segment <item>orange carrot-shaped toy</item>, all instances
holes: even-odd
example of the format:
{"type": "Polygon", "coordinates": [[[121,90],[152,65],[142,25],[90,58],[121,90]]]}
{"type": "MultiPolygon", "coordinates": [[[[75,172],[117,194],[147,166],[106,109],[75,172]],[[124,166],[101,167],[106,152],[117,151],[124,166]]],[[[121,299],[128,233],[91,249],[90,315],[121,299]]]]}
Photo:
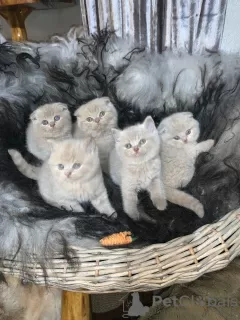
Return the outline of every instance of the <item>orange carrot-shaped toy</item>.
{"type": "Polygon", "coordinates": [[[127,231],[123,232],[117,233],[107,236],[100,240],[100,243],[104,246],[115,246],[126,245],[131,243],[136,240],[136,238],[132,236],[131,232],[127,231]]]}

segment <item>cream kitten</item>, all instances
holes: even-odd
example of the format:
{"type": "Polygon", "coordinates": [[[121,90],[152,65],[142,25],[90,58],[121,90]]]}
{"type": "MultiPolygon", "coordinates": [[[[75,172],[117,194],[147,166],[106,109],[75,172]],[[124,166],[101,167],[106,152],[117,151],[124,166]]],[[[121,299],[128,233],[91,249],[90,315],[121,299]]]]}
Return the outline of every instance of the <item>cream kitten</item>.
{"type": "Polygon", "coordinates": [[[153,120],[149,115],[143,123],[132,126],[122,131],[117,129],[112,129],[116,143],[115,149],[111,152],[110,159],[110,173],[115,183],[119,184],[121,187],[124,209],[127,214],[134,220],[140,219],[137,207],[138,201],[138,191],[143,190],[147,190],[150,194],[151,200],[158,210],[164,210],[167,204],[166,201],[164,187],[161,179],[161,164],[159,155],[160,143],[160,139],[153,120]]]}
{"type": "Polygon", "coordinates": [[[48,203],[59,208],[63,207],[70,211],[83,212],[84,210],[81,205],[82,202],[90,201],[97,210],[103,214],[110,216],[116,217],[115,211],[111,205],[108,198],[107,192],[104,185],[103,178],[98,155],[98,150],[95,142],[91,139],[85,139],[79,140],[69,139],[61,142],[52,142],[52,151],[49,158],[45,161],[41,167],[35,167],[29,164],[24,160],[19,152],[15,150],[9,150],[9,153],[20,172],[30,178],[37,180],[40,193],[44,200],[48,203]]]}
{"type": "Polygon", "coordinates": [[[30,122],[27,131],[26,135],[27,141],[27,148],[33,155],[42,160],[45,160],[49,157],[51,149],[48,139],[53,139],[58,141],[66,139],[71,137],[72,125],[71,116],[66,104],[58,103],[52,103],[50,104],[46,104],[40,107],[33,112],[30,116],[30,122]]]}
{"type": "Polygon", "coordinates": [[[0,319],[3,320],[59,320],[61,316],[61,298],[62,292],[58,289],[47,287],[38,286],[29,282],[30,283],[25,284],[18,278],[13,277],[9,275],[4,275],[5,281],[7,282],[0,282],[0,319]]]}
{"type": "Polygon", "coordinates": [[[80,138],[84,136],[88,136],[93,138],[98,146],[99,152],[100,161],[103,171],[108,172],[108,161],[110,152],[114,146],[114,140],[110,129],[117,127],[117,112],[114,106],[108,97],[101,97],[93,100],[81,106],[76,110],[74,114],[77,118],[77,122],[74,128],[74,138],[80,138]]]}
{"type": "Polygon", "coordinates": [[[186,186],[191,180],[195,171],[195,162],[198,155],[203,152],[208,152],[214,144],[214,140],[208,140],[198,143],[197,142],[200,133],[199,122],[193,118],[193,114],[189,112],[178,112],[164,119],[159,125],[158,129],[161,139],[161,150],[160,154],[162,162],[162,174],[165,187],[167,200],[171,202],[193,210],[199,217],[204,217],[204,209],[201,203],[195,198],[178,189],[186,186]]]}

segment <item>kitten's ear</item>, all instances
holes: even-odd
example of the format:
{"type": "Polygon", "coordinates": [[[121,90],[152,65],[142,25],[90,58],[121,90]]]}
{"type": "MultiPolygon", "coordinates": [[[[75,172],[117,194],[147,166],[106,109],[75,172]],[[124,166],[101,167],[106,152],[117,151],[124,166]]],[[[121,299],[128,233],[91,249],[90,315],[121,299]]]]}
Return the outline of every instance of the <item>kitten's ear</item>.
{"type": "Polygon", "coordinates": [[[147,116],[144,121],[143,124],[143,125],[149,132],[153,132],[157,129],[156,128],[154,121],[151,116],[147,116]]]}
{"type": "Polygon", "coordinates": [[[36,116],[37,110],[36,110],[30,114],[30,120],[33,121],[37,120],[36,116]]]}
{"type": "Polygon", "coordinates": [[[112,104],[110,98],[106,96],[107,97],[102,97],[102,98],[106,104],[112,104]]]}
{"type": "Polygon", "coordinates": [[[97,147],[96,143],[93,138],[86,138],[84,143],[85,145],[85,149],[87,154],[93,154],[97,151],[97,147]]]}
{"type": "Polygon", "coordinates": [[[165,127],[160,125],[158,128],[158,132],[160,136],[161,135],[165,133],[166,132],[166,128],[165,127]]]}
{"type": "Polygon", "coordinates": [[[62,110],[64,111],[68,110],[68,106],[66,104],[62,104],[62,110]]]}
{"type": "Polygon", "coordinates": [[[120,130],[113,128],[112,127],[111,131],[114,138],[115,142],[119,141],[120,135],[121,134],[121,130],[120,130]]]}
{"type": "Polygon", "coordinates": [[[190,112],[185,112],[183,113],[189,117],[189,118],[193,118],[193,114],[190,112]]]}
{"type": "Polygon", "coordinates": [[[79,117],[80,109],[82,107],[79,107],[74,113],[75,118],[76,117],[79,117]]]}

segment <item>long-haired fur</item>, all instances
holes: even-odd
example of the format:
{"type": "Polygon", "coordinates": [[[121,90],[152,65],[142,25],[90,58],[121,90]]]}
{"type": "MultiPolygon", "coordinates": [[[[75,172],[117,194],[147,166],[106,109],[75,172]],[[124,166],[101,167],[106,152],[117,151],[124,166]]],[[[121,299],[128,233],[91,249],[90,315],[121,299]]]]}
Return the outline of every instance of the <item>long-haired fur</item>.
{"type": "Polygon", "coordinates": [[[130,41],[116,38],[114,33],[103,30],[100,34],[86,37],[81,29],[73,29],[64,37],[53,37],[49,43],[0,43],[0,230],[0,257],[28,261],[33,258],[42,265],[46,265],[46,258],[56,253],[62,254],[70,260],[73,255],[70,245],[92,246],[91,239],[99,240],[103,236],[119,231],[130,230],[141,240],[147,243],[164,242],[179,236],[191,233],[203,224],[215,221],[231,210],[240,206],[239,179],[240,168],[239,163],[240,122],[239,60],[238,56],[229,56],[207,52],[199,56],[191,56],[187,54],[176,55],[169,53],[151,55],[130,41]],[[13,164],[7,152],[9,148],[18,148],[28,161],[36,161],[25,149],[25,132],[30,113],[42,104],[50,102],[60,102],[67,103],[72,113],[79,105],[92,99],[108,94],[117,109],[120,129],[143,121],[147,115],[151,115],[157,125],[165,117],[174,112],[191,110],[201,126],[201,141],[210,138],[217,142],[210,154],[202,154],[197,160],[195,176],[185,190],[204,203],[206,215],[200,220],[194,213],[172,204],[163,212],[156,211],[147,194],[143,192],[139,194],[139,203],[156,222],[133,222],[123,211],[120,190],[107,175],[105,181],[111,202],[119,214],[118,222],[99,215],[89,204],[85,205],[86,213],[79,215],[52,207],[44,202],[39,195],[35,182],[23,177],[13,164]]]}

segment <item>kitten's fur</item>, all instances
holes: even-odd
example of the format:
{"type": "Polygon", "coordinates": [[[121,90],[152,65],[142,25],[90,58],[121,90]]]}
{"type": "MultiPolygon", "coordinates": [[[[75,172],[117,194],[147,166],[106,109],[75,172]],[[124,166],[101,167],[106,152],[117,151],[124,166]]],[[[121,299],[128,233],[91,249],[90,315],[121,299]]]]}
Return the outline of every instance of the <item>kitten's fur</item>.
{"type": "Polygon", "coordinates": [[[182,191],[176,189],[185,187],[191,180],[195,171],[195,162],[198,155],[203,152],[208,152],[214,144],[214,140],[208,140],[198,143],[197,142],[200,133],[199,122],[193,118],[193,114],[190,112],[179,112],[181,113],[176,113],[164,119],[159,125],[158,129],[161,139],[161,150],[160,154],[162,162],[162,174],[166,192],[166,196],[169,201],[190,209],[194,211],[199,217],[203,217],[204,211],[202,204],[198,200],[182,191]]]}
{"type": "Polygon", "coordinates": [[[98,155],[98,150],[94,141],[88,138],[79,140],[71,139],[59,142],[52,142],[52,151],[49,159],[45,161],[41,167],[35,167],[28,164],[22,157],[18,151],[9,149],[9,153],[20,172],[33,179],[37,180],[40,192],[44,200],[48,203],[59,208],[63,207],[70,211],[80,212],[84,211],[80,203],[90,201],[95,208],[101,213],[110,216],[114,213],[115,218],[116,214],[109,201],[106,189],[105,188],[98,155]],[[75,163],[80,168],[72,168],[75,163]]]}
{"type": "Polygon", "coordinates": [[[139,212],[137,208],[138,200],[138,191],[143,190],[143,189],[148,191],[153,202],[157,209],[164,210],[167,204],[165,198],[165,193],[163,184],[161,178],[161,164],[159,155],[160,143],[160,139],[153,120],[149,115],[143,123],[128,128],[122,131],[117,129],[112,129],[116,141],[116,145],[110,156],[110,173],[114,181],[121,186],[124,209],[127,214],[134,220],[139,220],[139,212]],[[133,150],[137,147],[136,151],[133,150]]]}
{"type": "Polygon", "coordinates": [[[61,291],[57,289],[51,288],[47,288],[39,286],[29,283],[24,283],[19,279],[11,276],[5,275],[3,279],[0,283],[0,319],[3,320],[59,320],[61,316],[61,291]]]}
{"type": "Polygon", "coordinates": [[[88,136],[93,138],[98,146],[99,152],[100,161],[103,171],[108,172],[108,163],[109,155],[114,146],[114,139],[112,135],[111,128],[117,128],[117,112],[114,106],[108,97],[104,97],[100,98],[97,98],[81,106],[76,110],[74,114],[77,118],[77,122],[74,128],[74,138],[80,138],[84,136],[88,136]]]}
{"type": "Polygon", "coordinates": [[[30,116],[30,121],[29,125],[27,129],[27,147],[30,152],[35,156],[40,159],[44,161],[49,157],[51,149],[48,139],[53,139],[56,141],[60,141],[71,137],[72,125],[71,116],[66,104],[58,103],[50,103],[42,106],[35,110],[30,116]],[[55,120],[57,116],[60,119],[55,120]]]}

